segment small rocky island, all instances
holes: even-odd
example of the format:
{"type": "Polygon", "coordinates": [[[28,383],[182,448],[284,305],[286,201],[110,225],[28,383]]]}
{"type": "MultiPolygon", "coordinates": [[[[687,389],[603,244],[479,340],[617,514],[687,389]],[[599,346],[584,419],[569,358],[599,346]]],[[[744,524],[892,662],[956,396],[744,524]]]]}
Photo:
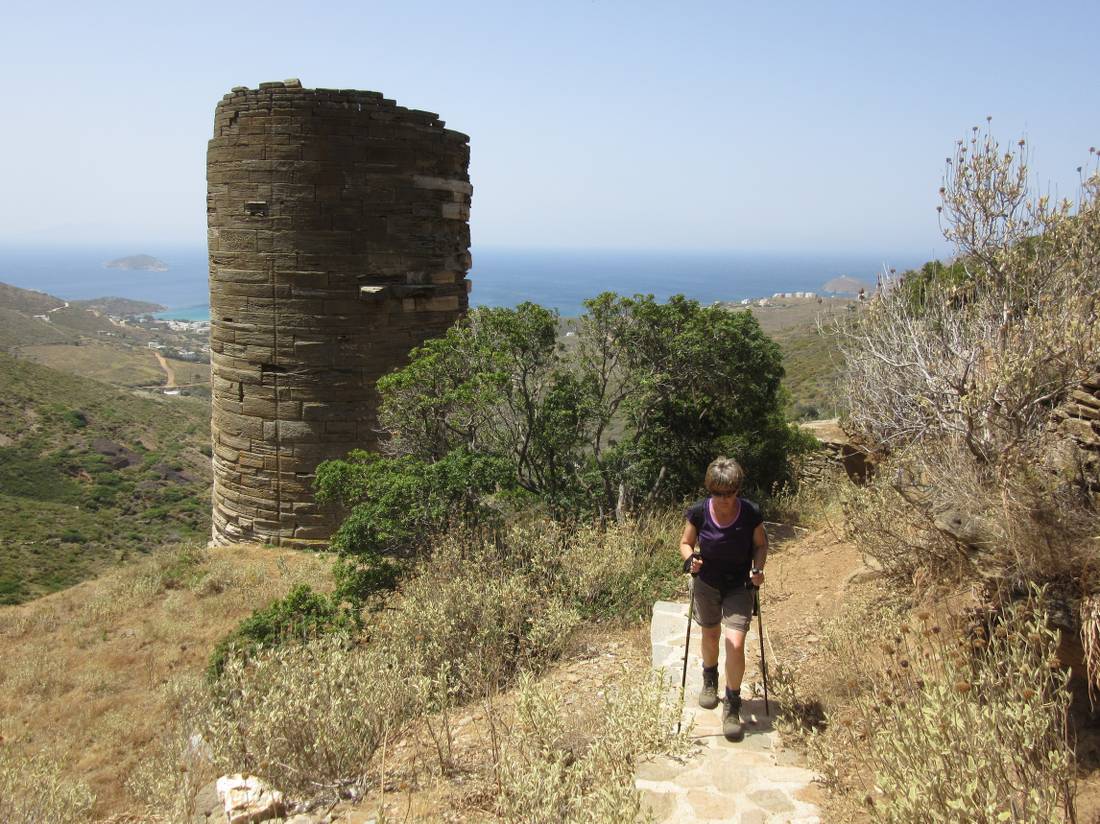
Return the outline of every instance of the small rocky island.
{"type": "Polygon", "coordinates": [[[120,258],[105,262],[103,268],[141,271],[164,272],[169,270],[168,265],[157,258],[144,254],[140,254],[120,258]]]}

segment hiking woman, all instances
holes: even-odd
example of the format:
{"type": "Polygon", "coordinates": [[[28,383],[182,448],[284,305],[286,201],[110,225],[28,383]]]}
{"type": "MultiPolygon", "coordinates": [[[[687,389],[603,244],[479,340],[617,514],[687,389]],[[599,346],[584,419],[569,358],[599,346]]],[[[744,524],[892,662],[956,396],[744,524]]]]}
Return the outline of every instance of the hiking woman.
{"type": "Polygon", "coordinates": [[[745,669],[745,638],[752,618],[755,588],[763,585],[768,546],[762,516],[757,504],[739,496],[744,480],[743,470],[735,460],[719,456],[707,467],[704,484],[710,495],[687,509],[680,545],[685,570],[694,575],[694,617],[702,631],[703,685],[698,698],[701,707],[712,710],[717,704],[719,641],[725,635],[725,701],[723,711],[723,733],[728,740],[740,741],[745,731],[740,716],[741,702],[740,689],[745,669]]]}

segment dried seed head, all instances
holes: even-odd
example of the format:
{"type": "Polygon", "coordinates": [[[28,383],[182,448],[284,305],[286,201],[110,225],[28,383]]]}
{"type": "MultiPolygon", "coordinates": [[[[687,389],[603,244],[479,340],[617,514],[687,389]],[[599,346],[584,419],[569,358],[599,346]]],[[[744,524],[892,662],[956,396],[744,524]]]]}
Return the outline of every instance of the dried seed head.
{"type": "Polygon", "coordinates": [[[965,681],[960,681],[955,683],[954,687],[955,691],[961,694],[967,693],[971,690],[972,686],[969,682],[965,681]]]}

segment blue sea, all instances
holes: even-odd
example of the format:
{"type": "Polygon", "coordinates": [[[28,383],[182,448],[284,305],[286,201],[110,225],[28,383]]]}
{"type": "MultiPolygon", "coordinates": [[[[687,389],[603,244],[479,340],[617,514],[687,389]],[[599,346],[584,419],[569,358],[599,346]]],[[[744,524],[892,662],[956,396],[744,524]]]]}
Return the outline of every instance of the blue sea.
{"type": "MultiPolygon", "coordinates": [[[[527,300],[557,309],[564,317],[582,314],[584,300],[606,290],[626,294],[652,294],[661,300],[678,293],[705,303],[771,296],[774,292],[799,291],[821,292],[824,282],[844,274],[873,284],[884,266],[902,271],[925,262],[922,256],[911,254],[835,253],[677,252],[473,248],[471,304],[485,306],[513,306],[527,300]]],[[[148,248],[92,247],[0,247],[0,282],[42,291],[67,300],[114,296],[154,302],[169,307],[160,317],[189,320],[209,320],[207,252],[203,246],[148,248]],[[104,261],[136,254],[150,254],[169,264],[168,272],[129,271],[103,268],[104,261]]]]}

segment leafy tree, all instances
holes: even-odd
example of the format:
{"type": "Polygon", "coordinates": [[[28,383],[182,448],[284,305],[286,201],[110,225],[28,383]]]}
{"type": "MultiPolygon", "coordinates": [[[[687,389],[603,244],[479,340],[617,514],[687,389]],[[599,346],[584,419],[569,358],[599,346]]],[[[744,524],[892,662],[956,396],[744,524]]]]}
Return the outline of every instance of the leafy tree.
{"type": "Polygon", "coordinates": [[[440,337],[413,351],[408,366],[379,380],[381,424],[388,434],[384,457],[356,451],[347,460],[324,463],[317,472],[318,497],[351,510],[332,542],[344,558],[337,568],[340,594],[354,599],[392,582],[397,571],[391,558],[421,552],[433,534],[456,523],[493,525],[503,504],[516,497],[542,505],[557,520],[622,518],[627,511],[647,510],[659,501],[679,500],[697,491],[706,465],[718,454],[735,455],[746,468],[750,490],[766,494],[789,474],[788,456],[808,444],[783,418],[780,394],[781,354],[750,313],[703,306],[679,296],[660,304],[651,296],[623,297],[606,292],[589,301],[567,346],[560,343],[558,313],[534,304],[475,310],[440,337]]]}
{"type": "Polygon", "coordinates": [[[779,397],[781,354],[750,313],[703,306],[679,296],[660,304],[650,296],[623,297],[607,292],[589,301],[577,327],[575,345],[565,349],[557,341],[559,319],[553,311],[528,303],[513,309],[477,309],[445,335],[414,351],[409,366],[380,380],[382,426],[391,434],[388,454],[435,462],[459,448],[509,461],[517,487],[538,496],[558,516],[596,512],[604,516],[690,493],[698,487],[703,468],[719,451],[728,450],[742,459],[754,488],[765,493],[786,476],[788,451],[802,444],[781,416],[779,397]]]}

